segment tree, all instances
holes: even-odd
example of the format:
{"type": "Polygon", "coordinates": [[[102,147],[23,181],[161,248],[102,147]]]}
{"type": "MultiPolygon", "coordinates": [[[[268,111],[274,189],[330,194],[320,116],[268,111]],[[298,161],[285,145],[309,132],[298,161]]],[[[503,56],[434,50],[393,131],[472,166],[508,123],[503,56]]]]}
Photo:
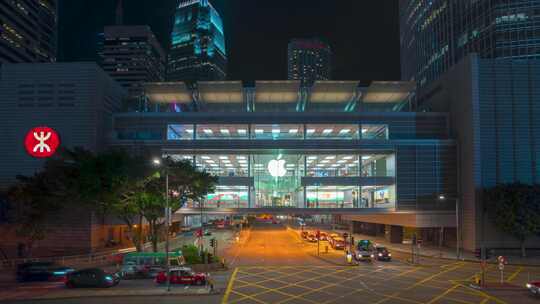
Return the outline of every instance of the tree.
{"type": "Polygon", "coordinates": [[[522,256],[526,256],[525,243],[526,239],[531,236],[540,233],[540,185],[527,185],[518,183],[512,184],[500,184],[492,188],[484,190],[484,206],[487,211],[489,216],[498,229],[513,236],[519,240],[522,254],[522,256]]]}

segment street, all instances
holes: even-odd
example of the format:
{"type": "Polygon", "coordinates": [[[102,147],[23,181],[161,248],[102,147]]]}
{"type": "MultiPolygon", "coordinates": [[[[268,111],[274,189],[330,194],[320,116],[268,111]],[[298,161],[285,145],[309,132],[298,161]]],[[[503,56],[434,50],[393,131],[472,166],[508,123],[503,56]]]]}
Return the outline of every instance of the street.
{"type": "MultiPolygon", "coordinates": [[[[539,276],[539,269],[535,267],[517,266],[507,266],[505,270],[505,281],[518,288],[503,290],[478,290],[471,287],[470,283],[479,270],[479,263],[423,257],[419,264],[410,264],[408,252],[392,252],[392,261],[354,262],[348,265],[343,250],[326,249],[327,241],[321,241],[317,256],[317,243],[311,243],[302,239],[298,230],[282,224],[258,222],[250,229],[244,230],[238,240],[222,241],[222,251],[229,265],[229,270],[213,273],[218,294],[209,295],[204,287],[194,287],[174,286],[172,294],[168,294],[150,280],[136,280],[122,281],[119,286],[108,289],[83,289],[69,290],[57,283],[29,283],[2,290],[1,294],[6,303],[34,303],[38,298],[40,303],[145,303],[150,301],[154,303],[266,303],[471,303],[538,303],[523,287],[530,278],[539,276]]],[[[488,282],[495,282],[500,278],[496,265],[489,264],[487,274],[488,282]]]]}

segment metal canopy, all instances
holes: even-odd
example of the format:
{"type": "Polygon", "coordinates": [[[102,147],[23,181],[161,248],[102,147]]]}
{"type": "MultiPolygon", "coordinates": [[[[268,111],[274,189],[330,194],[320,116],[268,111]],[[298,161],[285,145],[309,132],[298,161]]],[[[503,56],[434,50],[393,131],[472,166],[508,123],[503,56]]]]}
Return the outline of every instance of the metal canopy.
{"type": "Polygon", "coordinates": [[[150,100],[151,102],[158,103],[174,103],[187,104],[192,102],[192,93],[191,91],[184,82],[159,82],[157,83],[147,83],[143,84],[146,95],[150,100]]]}

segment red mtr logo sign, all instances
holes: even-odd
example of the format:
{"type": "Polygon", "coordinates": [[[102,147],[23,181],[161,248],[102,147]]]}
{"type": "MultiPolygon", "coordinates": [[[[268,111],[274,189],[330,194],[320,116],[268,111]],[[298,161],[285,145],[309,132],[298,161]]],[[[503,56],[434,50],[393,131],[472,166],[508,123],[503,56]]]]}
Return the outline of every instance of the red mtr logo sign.
{"type": "Polygon", "coordinates": [[[56,151],[60,144],[60,138],[57,132],[53,129],[49,127],[43,126],[35,127],[28,131],[25,137],[24,141],[24,145],[27,153],[33,157],[40,158],[46,158],[52,156],[56,151]]]}

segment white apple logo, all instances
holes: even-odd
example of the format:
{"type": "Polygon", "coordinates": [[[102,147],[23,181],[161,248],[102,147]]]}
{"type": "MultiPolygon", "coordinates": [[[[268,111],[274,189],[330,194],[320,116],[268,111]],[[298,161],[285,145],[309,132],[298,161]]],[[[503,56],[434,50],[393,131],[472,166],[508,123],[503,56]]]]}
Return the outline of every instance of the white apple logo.
{"type": "Polygon", "coordinates": [[[277,160],[273,158],[268,164],[267,168],[272,177],[281,177],[285,176],[286,172],[285,165],[286,161],[282,159],[277,160]]]}

